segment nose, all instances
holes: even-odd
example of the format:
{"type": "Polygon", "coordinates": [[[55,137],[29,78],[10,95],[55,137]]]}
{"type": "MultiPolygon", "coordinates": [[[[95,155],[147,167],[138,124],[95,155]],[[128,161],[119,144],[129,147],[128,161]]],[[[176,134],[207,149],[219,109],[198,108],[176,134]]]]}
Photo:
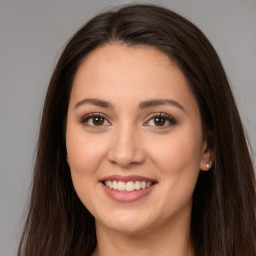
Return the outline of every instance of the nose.
{"type": "Polygon", "coordinates": [[[125,168],[129,168],[135,165],[141,164],[145,161],[146,155],[142,145],[140,142],[139,136],[136,132],[134,128],[133,128],[124,127],[119,129],[113,134],[112,141],[110,149],[108,153],[108,160],[113,164],[119,165],[120,167],[125,168]]]}

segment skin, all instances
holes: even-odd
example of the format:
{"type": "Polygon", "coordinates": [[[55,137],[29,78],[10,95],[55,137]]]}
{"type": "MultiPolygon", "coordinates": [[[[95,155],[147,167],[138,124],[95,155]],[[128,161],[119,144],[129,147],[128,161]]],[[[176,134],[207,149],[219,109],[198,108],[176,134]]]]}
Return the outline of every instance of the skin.
{"type": "Polygon", "coordinates": [[[146,46],[130,47],[116,43],[102,46],[89,54],[79,68],[74,80],[69,103],[66,134],[66,142],[68,158],[73,182],[76,192],[83,203],[95,218],[98,243],[94,255],[174,255],[178,256],[187,255],[193,255],[189,242],[189,230],[193,191],[195,187],[199,172],[207,170],[206,163],[212,163],[212,153],[202,135],[202,127],[199,109],[196,101],[183,74],[176,64],[161,52],[146,46]],[[109,175],[139,175],[158,181],[151,192],[141,199],[131,202],[119,202],[109,197],[102,188],[102,183],[98,181],[109,175]],[[164,104],[141,108],[139,103],[154,99],[166,99],[175,101],[179,104],[164,104]],[[112,107],[98,106],[92,103],[80,102],[87,98],[99,99],[110,103],[112,107]],[[164,117],[160,125],[156,125],[156,119],[152,116],[163,112],[176,121],[171,123],[164,117]],[[89,114],[104,114],[99,125],[93,117],[84,118],[89,114]]]}

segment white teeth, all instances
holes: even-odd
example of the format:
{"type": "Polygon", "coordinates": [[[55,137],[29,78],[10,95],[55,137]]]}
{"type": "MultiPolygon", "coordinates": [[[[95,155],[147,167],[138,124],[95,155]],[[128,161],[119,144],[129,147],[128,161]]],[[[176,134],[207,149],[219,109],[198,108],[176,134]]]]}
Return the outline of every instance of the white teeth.
{"type": "MultiPolygon", "coordinates": [[[[112,183],[112,187],[115,191],[116,190],[118,189],[118,185],[117,181],[112,181],[114,182],[109,181],[107,182],[112,183]]],[[[109,185],[109,187],[110,187],[110,186],[109,185]]]]}
{"type": "Polygon", "coordinates": [[[135,190],[135,186],[134,182],[130,181],[131,182],[127,182],[126,185],[126,191],[134,191],[135,190]]]}
{"type": "Polygon", "coordinates": [[[121,191],[125,191],[126,190],[126,186],[125,182],[119,181],[118,182],[118,190],[121,191]]]}
{"type": "Polygon", "coordinates": [[[152,184],[152,182],[140,181],[134,181],[136,182],[130,181],[126,183],[122,181],[113,181],[107,180],[109,181],[104,181],[104,184],[108,187],[115,190],[120,191],[124,191],[131,192],[136,190],[145,189],[151,186],[152,184]]]}
{"type": "Polygon", "coordinates": [[[140,181],[136,181],[135,184],[135,188],[136,190],[140,190],[141,188],[141,182],[140,181]]]}
{"type": "Polygon", "coordinates": [[[110,181],[108,181],[108,186],[109,188],[113,188],[113,183],[110,181]]]}

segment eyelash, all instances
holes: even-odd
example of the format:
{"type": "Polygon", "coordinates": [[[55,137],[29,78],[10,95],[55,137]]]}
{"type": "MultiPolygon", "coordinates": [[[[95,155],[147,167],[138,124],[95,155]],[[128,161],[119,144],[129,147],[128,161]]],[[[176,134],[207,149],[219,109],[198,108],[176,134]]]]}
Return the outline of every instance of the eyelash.
{"type": "MultiPolygon", "coordinates": [[[[170,123],[168,124],[170,125],[156,126],[158,125],[152,126],[156,129],[164,129],[171,126],[176,125],[177,123],[176,119],[175,119],[171,116],[165,113],[155,113],[151,115],[150,116],[147,122],[145,123],[150,123],[148,122],[157,118],[161,118],[170,123]]],[[[149,125],[144,125],[147,126],[149,125]]]]}
{"type": "MultiPolygon", "coordinates": [[[[104,114],[100,113],[91,113],[81,118],[79,122],[84,125],[91,128],[96,129],[97,129],[101,128],[104,124],[106,122],[111,123],[106,119],[108,119],[104,114]],[[94,118],[103,118],[103,124],[98,126],[89,124],[88,121],[94,118]]],[[[169,121],[169,125],[157,126],[158,125],[152,126],[156,129],[164,129],[171,126],[176,125],[177,123],[176,119],[169,115],[164,113],[153,113],[155,114],[151,114],[147,121],[144,124],[144,126],[151,126],[146,123],[149,123],[152,119],[154,122],[154,119],[159,118],[161,118],[165,120],[165,124],[167,120],[168,123],[169,121]]]]}
{"type": "Polygon", "coordinates": [[[107,118],[106,116],[101,113],[91,113],[85,116],[80,119],[80,123],[91,128],[96,128],[96,129],[101,127],[102,125],[99,126],[95,125],[88,124],[88,122],[90,119],[97,118],[103,118],[104,122],[106,121],[109,123],[109,121],[107,121],[107,118]]]}

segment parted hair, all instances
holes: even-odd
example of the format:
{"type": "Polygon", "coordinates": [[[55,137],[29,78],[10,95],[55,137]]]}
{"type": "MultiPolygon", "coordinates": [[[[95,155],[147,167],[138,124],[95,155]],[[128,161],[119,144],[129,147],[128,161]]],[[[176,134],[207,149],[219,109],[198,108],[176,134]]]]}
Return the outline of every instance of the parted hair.
{"type": "Polygon", "coordinates": [[[32,183],[31,195],[25,224],[18,251],[18,256],[56,256],[91,255],[97,243],[94,218],[78,198],[73,186],[69,167],[66,161],[66,153],[65,132],[67,112],[73,80],[80,65],[88,54],[98,47],[108,44],[120,43],[130,47],[139,46],[150,46],[164,53],[179,66],[186,78],[198,104],[202,121],[203,134],[214,151],[215,160],[210,172],[200,172],[193,196],[193,203],[191,217],[190,238],[193,249],[196,256],[256,256],[256,209],[255,176],[250,152],[244,130],[230,86],[219,58],[211,44],[202,32],[188,20],[174,12],[158,6],[153,5],[133,4],[99,14],[80,28],[66,45],[52,75],[45,100],[42,116],[32,183]]]}

